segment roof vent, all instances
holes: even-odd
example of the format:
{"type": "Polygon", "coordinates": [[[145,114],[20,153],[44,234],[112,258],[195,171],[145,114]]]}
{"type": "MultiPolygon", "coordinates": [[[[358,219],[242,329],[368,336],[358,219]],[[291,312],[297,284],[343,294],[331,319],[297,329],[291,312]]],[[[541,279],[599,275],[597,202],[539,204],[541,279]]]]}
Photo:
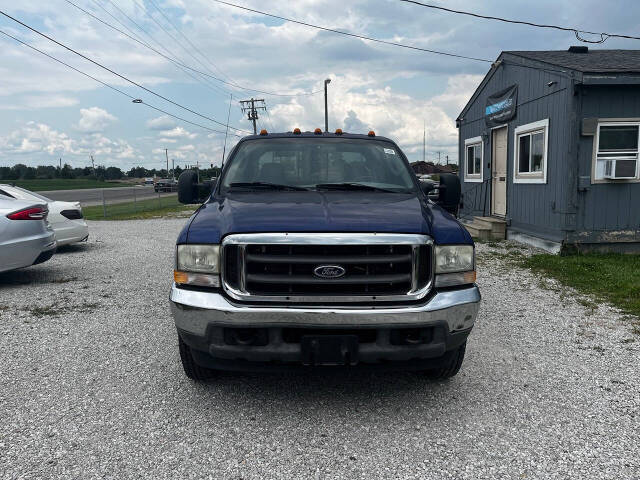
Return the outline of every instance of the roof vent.
{"type": "Polygon", "coordinates": [[[588,53],[588,46],[570,46],[568,50],[571,53],[585,54],[588,53]]]}

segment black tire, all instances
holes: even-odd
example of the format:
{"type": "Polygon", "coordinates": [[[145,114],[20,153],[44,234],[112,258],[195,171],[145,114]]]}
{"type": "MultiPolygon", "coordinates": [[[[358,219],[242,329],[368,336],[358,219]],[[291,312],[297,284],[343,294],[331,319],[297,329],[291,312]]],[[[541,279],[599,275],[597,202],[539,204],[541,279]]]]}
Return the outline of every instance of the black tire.
{"type": "Polygon", "coordinates": [[[459,371],[462,365],[464,359],[466,347],[466,342],[455,350],[455,354],[451,358],[447,365],[434,369],[428,370],[424,372],[428,378],[436,380],[448,379],[456,375],[459,371]]]}
{"type": "Polygon", "coordinates": [[[212,378],[215,374],[214,370],[202,367],[195,362],[192,355],[190,347],[184,342],[180,336],[178,336],[179,342],[179,350],[182,366],[187,377],[196,381],[203,381],[212,378]]]}

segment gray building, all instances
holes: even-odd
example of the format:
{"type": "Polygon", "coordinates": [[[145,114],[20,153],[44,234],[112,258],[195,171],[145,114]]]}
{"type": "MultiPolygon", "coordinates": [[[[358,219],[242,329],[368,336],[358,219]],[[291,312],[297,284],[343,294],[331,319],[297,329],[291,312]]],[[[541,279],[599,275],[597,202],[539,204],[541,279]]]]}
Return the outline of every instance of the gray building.
{"type": "Polygon", "coordinates": [[[472,234],[506,231],[507,237],[538,245],[552,251],[576,247],[581,250],[640,251],[640,164],[639,157],[640,117],[640,50],[593,50],[580,46],[564,51],[512,51],[502,52],[458,117],[460,178],[462,185],[460,216],[469,222],[472,234]]]}

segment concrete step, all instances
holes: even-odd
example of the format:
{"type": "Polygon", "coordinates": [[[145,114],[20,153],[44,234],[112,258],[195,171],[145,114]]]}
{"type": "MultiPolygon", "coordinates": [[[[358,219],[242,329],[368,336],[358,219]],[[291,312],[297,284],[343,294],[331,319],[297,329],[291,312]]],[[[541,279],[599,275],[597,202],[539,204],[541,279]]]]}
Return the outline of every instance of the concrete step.
{"type": "Polygon", "coordinates": [[[492,217],[481,217],[475,216],[473,222],[473,223],[482,227],[491,230],[492,238],[501,239],[506,239],[506,221],[498,218],[492,217]]]}
{"type": "Polygon", "coordinates": [[[474,223],[463,223],[463,225],[467,230],[472,237],[477,238],[483,240],[489,240],[493,238],[491,230],[473,222],[474,223]]]}

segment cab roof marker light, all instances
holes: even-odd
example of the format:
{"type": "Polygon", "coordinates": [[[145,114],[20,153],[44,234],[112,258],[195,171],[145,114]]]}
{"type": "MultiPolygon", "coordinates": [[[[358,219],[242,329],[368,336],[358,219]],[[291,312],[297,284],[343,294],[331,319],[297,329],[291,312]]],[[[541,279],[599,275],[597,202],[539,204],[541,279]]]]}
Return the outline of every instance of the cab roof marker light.
{"type": "Polygon", "coordinates": [[[301,135],[301,131],[300,128],[296,128],[293,130],[293,134],[299,135],[300,133],[301,135]]]}
{"type": "Polygon", "coordinates": [[[322,133],[322,130],[320,128],[316,128],[314,131],[314,134],[319,135],[323,134],[322,133]]]}
{"type": "Polygon", "coordinates": [[[268,135],[268,133],[266,129],[262,129],[260,132],[261,137],[262,136],[264,136],[268,135]]]}
{"type": "Polygon", "coordinates": [[[376,135],[374,131],[372,130],[371,129],[368,133],[368,136],[373,137],[377,136],[376,135]]]}
{"type": "Polygon", "coordinates": [[[337,130],[336,128],[335,135],[342,135],[343,133],[342,129],[338,128],[337,130]]]}

